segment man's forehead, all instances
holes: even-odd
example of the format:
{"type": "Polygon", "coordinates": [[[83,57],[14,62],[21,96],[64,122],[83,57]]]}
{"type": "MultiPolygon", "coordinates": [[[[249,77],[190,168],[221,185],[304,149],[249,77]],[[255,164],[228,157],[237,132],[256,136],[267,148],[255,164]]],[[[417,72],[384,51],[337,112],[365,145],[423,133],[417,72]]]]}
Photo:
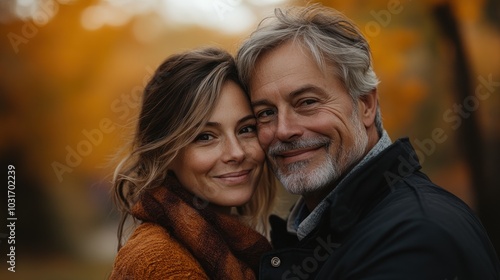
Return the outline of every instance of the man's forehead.
{"type": "Polygon", "coordinates": [[[307,51],[298,43],[288,42],[268,51],[260,56],[255,64],[249,84],[249,93],[253,102],[260,94],[281,91],[291,92],[304,85],[310,83],[320,77],[325,78],[332,75],[334,71],[333,67],[321,68],[311,54],[307,51]]]}

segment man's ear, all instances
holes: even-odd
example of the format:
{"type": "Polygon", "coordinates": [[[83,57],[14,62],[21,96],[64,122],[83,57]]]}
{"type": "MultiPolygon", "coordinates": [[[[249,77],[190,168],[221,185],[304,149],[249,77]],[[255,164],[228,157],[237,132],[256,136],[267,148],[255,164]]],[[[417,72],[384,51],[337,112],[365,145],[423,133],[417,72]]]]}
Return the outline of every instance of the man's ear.
{"type": "Polygon", "coordinates": [[[378,94],[376,89],[374,89],[367,94],[359,98],[359,102],[358,106],[360,119],[363,123],[366,128],[373,126],[374,124],[376,114],[378,105],[378,94]]]}

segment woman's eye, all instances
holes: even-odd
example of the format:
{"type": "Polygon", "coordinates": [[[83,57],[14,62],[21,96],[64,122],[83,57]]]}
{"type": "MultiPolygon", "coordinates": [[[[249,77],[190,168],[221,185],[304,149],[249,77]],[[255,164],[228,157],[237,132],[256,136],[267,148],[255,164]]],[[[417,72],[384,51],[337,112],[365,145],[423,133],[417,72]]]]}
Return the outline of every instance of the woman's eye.
{"type": "Polygon", "coordinates": [[[243,127],[240,131],[240,133],[252,133],[256,132],[257,128],[256,129],[256,125],[250,125],[243,127]]]}
{"type": "Polygon", "coordinates": [[[203,133],[199,135],[195,138],[195,141],[208,141],[213,139],[214,137],[211,135],[207,133],[203,133]]]}

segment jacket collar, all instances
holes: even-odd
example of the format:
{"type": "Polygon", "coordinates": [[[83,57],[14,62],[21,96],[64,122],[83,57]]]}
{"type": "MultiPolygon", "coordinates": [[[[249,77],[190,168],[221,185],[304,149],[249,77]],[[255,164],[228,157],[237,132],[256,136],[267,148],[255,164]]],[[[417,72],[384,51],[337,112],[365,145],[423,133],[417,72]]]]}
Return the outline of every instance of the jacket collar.
{"type": "Polygon", "coordinates": [[[330,207],[331,199],[328,199],[333,196],[336,191],[345,187],[344,180],[348,178],[367,162],[369,162],[384,150],[390,146],[392,142],[387,132],[383,131],[380,139],[376,144],[361,161],[338,182],[336,188],[326,196],[321,203],[311,212],[309,212],[302,197],[300,197],[291,212],[288,219],[287,226],[287,231],[295,235],[300,239],[302,239],[318,227],[322,220],[322,218],[325,213],[330,207]]]}
{"type": "Polygon", "coordinates": [[[344,237],[351,229],[391,191],[394,183],[420,169],[421,167],[415,152],[410,143],[408,138],[404,138],[397,141],[368,162],[357,169],[344,179],[342,183],[332,195],[326,198],[331,206],[325,214],[328,215],[330,231],[340,238],[344,237]]]}

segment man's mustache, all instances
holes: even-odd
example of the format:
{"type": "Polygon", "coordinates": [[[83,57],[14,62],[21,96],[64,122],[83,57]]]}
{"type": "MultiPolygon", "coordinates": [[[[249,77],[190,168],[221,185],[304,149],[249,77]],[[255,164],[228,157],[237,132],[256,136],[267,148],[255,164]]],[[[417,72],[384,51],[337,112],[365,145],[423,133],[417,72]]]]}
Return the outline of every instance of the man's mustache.
{"type": "Polygon", "coordinates": [[[296,150],[326,146],[327,148],[330,144],[332,140],[327,137],[316,137],[314,138],[302,138],[295,140],[291,142],[285,142],[279,141],[269,146],[267,152],[270,157],[276,157],[285,152],[296,150]]]}

